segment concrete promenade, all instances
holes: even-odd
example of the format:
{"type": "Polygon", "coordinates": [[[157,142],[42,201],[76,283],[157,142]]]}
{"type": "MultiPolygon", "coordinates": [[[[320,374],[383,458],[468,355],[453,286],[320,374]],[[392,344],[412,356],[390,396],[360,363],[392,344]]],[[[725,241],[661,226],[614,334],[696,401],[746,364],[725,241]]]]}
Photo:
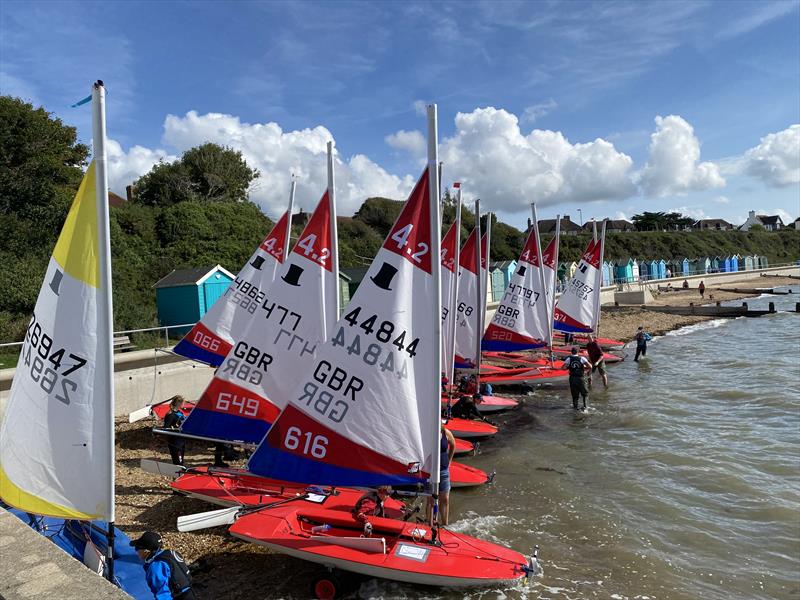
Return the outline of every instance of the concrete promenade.
{"type": "Polygon", "coordinates": [[[131,600],[130,596],[103,578],[93,573],[81,563],[64,552],[47,539],[29,527],[12,514],[0,509],[0,598],[7,600],[49,599],[58,600],[131,600]]]}

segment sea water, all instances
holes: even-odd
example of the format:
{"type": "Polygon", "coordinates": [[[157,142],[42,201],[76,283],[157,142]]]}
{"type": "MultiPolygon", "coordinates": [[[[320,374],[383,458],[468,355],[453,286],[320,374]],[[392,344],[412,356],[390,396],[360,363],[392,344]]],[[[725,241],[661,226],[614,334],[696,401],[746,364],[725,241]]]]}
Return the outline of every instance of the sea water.
{"type": "MultiPolygon", "coordinates": [[[[367,597],[609,599],[800,599],[800,314],[779,313],[765,317],[710,321],[654,339],[649,345],[647,358],[635,364],[631,349],[625,362],[610,366],[608,391],[596,376],[588,414],[574,414],[568,390],[538,390],[516,411],[494,418],[503,426],[496,439],[483,443],[481,454],[463,461],[498,474],[493,485],[451,492],[451,528],[527,552],[539,544],[544,573],[527,586],[477,591],[445,591],[373,581],[363,585],[359,595],[367,597]]],[[[792,295],[749,299],[750,308],[765,309],[771,300],[778,310],[794,310],[800,288],[792,295]]]]}

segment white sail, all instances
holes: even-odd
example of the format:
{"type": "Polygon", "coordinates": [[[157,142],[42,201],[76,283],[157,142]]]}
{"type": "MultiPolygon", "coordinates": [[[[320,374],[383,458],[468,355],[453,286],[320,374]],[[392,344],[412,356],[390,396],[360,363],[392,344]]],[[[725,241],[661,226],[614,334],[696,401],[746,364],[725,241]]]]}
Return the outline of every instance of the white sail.
{"type": "Polygon", "coordinates": [[[67,518],[113,520],[113,484],[110,478],[113,436],[110,334],[98,335],[108,317],[104,295],[111,292],[102,274],[101,255],[103,244],[100,236],[95,161],[84,176],[48,265],[46,273],[24,341],[0,433],[0,496],[6,503],[31,513],[67,518]]]}

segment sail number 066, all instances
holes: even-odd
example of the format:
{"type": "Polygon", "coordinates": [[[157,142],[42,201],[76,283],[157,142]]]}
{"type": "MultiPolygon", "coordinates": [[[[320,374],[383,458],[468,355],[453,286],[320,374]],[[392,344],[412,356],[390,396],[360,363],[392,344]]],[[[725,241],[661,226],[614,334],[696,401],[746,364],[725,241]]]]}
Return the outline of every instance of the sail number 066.
{"type": "Polygon", "coordinates": [[[307,432],[303,433],[298,427],[292,426],[287,429],[286,435],[284,441],[284,446],[289,450],[297,450],[302,445],[302,453],[320,459],[326,457],[328,440],[325,436],[319,435],[315,435],[311,432],[307,432]]]}

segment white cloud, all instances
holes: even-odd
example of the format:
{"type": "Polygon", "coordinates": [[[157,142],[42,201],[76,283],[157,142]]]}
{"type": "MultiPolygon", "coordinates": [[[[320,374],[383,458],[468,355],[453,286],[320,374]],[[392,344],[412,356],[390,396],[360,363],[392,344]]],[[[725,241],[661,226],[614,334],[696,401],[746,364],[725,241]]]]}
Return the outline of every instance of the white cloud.
{"type": "Polygon", "coordinates": [[[665,212],[677,212],[681,214],[692,218],[696,220],[706,219],[713,218],[706,214],[702,207],[690,206],[682,206],[670,208],[665,212]]]}
{"type": "Polygon", "coordinates": [[[108,138],[106,147],[108,170],[109,188],[125,198],[125,187],[131,184],[139,177],[150,170],[155,164],[161,160],[168,162],[174,161],[177,157],[159,149],[153,150],[137,145],[125,152],[117,141],[108,138]]]}
{"type": "Polygon", "coordinates": [[[723,204],[725,205],[730,203],[730,199],[727,197],[723,195],[719,196],[715,197],[717,198],[712,199],[712,202],[719,204],[723,204]]]}
{"type": "Polygon", "coordinates": [[[551,112],[559,105],[551,98],[547,100],[547,101],[529,106],[524,109],[521,119],[521,122],[526,123],[533,123],[540,118],[551,112]]]}
{"type": "Polygon", "coordinates": [[[615,220],[625,220],[630,221],[630,220],[623,211],[617,211],[614,217],[615,220]]]}
{"type": "MultiPolygon", "coordinates": [[[[323,126],[293,131],[284,131],[277,123],[253,124],[243,123],[237,116],[215,113],[200,115],[192,110],[183,117],[168,115],[165,121],[163,143],[181,152],[206,142],[213,142],[239,150],[249,165],[260,170],[260,176],[255,182],[249,197],[272,217],[284,212],[288,199],[291,174],[298,176],[296,204],[306,210],[313,209],[327,185],[327,169],[326,144],[334,136],[323,126]]],[[[335,168],[338,211],[343,215],[351,215],[367,197],[381,195],[399,199],[405,197],[412,187],[415,175],[401,178],[391,174],[365,156],[358,154],[345,161],[337,152],[335,168]]]]}
{"type": "Polygon", "coordinates": [[[425,137],[419,130],[407,131],[402,129],[397,132],[386,136],[385,140],[388,145],[399,150],[404,150],[416,158],[422,158],[426,157],[427,145],[425,137]]]}
{"type": "Polygon", "coordinates": [[[747,174],[760,179],[769,186],[782,187],[800,183],[800,124],[795,124],[784,130],[776,133],[771,133],[761,139],[761,143],[757,146],[748,150],[742,158],[741,169],[747,174]]]}
{"type": "Polygon", "coordinates": [[[792,215],[784,209],[778,208],[774,208],[766,214],[775,215],[779,215],[785,226],[790,226],[797,217],[792,215]]]}
{"type": "Polygon", "coordinates": [[[640,180],[644,191],[647,195],[660,197],[724,186],[725,181],[721,174],[718,166],[710,162],[698,163],[700,156],[700,144],[691,125],[680,116],[672,115],[665,117],[657,116],[655,120],[657,129],[651,136],[649,160],[640,174],[640,180]]]}
{"type": "Polygon", "coordinates": [[[559,132],[534,130],[526,135],[520,129],[517,117],[505,110],[488,107],[476,109],[470,113],[458,113],[455,120],[456,130],[454,136],[441,140],[440,157],[453,180],[461,181],[466,196],[482,198],[496,210],[511,212],[527,211],[530,203],[536,201],[543,206],[569,201],[573,203],[605,199],[621,199],[631,195],[636,191],[631,179],[632,159],[617,151],[612,144],[600,139],[584,144],[572,144],[559,132]]]}
{"type": "Polygon", "coordinates": [[[414,100],[413,107],[416,114],[423,117],[427,115],[427,103],[422,100],[414,100]]]}

